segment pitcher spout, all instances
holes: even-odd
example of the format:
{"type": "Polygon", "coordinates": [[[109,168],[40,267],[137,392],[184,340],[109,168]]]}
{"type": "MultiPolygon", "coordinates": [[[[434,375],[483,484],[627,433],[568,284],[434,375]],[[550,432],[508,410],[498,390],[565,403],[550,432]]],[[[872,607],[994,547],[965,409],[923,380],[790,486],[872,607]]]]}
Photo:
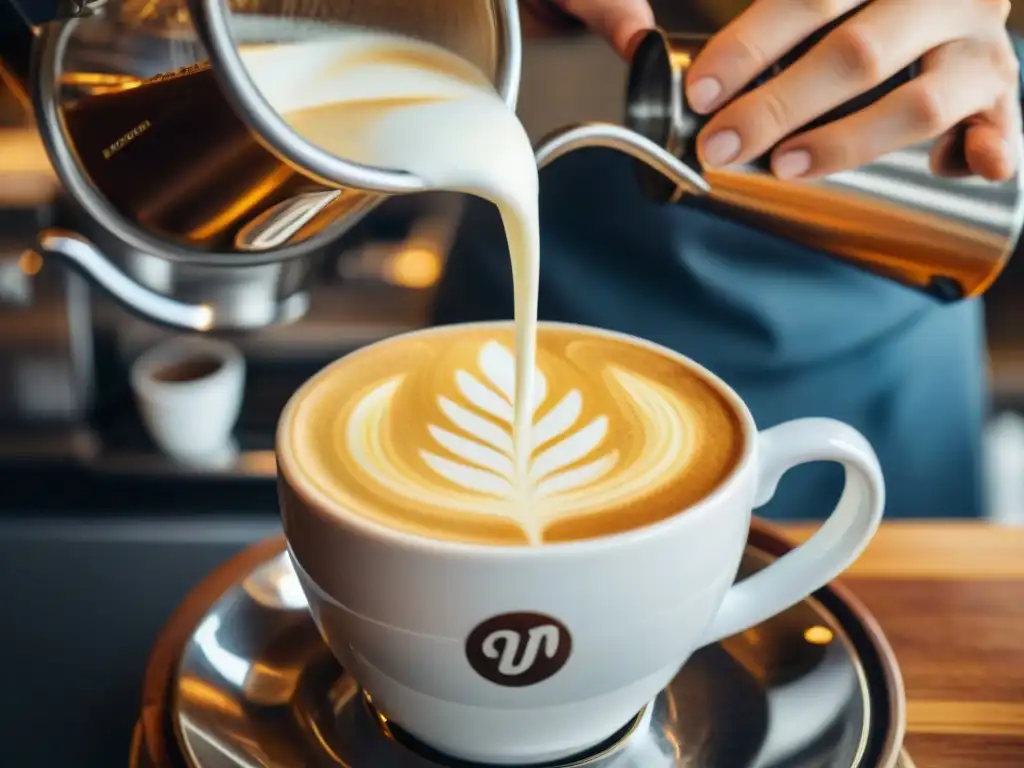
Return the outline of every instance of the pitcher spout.
{"type": "Polygon", "coordinates": [[[580,149],[597,147],[614,149],[624,153],[646,165],[679,188],[693,194],[707,194],[711,188],[700,172],[649,139],[632,130],[611,124],[599,123],[584,123],[563,128],[549,134],[540,141],[536,154],[538,167],[543,168],[566,154],[580,149]]]}

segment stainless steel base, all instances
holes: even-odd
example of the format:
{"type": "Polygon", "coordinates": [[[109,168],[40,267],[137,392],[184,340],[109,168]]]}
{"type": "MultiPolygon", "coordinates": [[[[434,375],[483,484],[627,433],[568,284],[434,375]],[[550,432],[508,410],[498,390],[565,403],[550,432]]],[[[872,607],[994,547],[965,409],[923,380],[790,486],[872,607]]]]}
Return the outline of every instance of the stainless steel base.
{"type": "MultiPolygon", "coordinates": [[[[846,596],[830,588],[753,630],[697,652],[663,693],[608,742],[559,766],[598,768],[889,768],[897,764],[903,731],[904,709],[899,671],[886,643],[867,615],[846,596]]],[[[179,637],[176,671],[165,676],[167,709],[158,716],[169,730],[153,739],[153,710],[143,721],[137,740],[138,753],[150,758],[135,765],[228,768],[267,764],[285,767],[460,768],[467,765],[432,751],[377,715],[352,678],[336,662],[319,637],[292,569],[279,541],[216,596],[207,593],[204,608],[194,601],[190,626],[169,627],[168,634],[179,637]]],[[[765,547],[749,546],[740,576],[756,571],[783,552],[777,539],[755,530],[765,547]]],[[[169,657],[167,642],[154,656],[155,662],[169,657]]],[[[148,701],[159,676],[150,669],[148,701]]]]}

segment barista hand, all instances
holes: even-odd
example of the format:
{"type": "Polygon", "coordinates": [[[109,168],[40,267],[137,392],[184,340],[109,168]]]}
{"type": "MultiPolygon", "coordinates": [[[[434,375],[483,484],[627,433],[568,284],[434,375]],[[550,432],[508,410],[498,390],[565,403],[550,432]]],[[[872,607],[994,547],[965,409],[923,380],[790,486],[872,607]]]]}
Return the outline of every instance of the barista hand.
{"type": "MultiPolygon", "coordinates": [[[[962,129],[969,171],[997,181],[1011,176],[1018,161],[1015,148],[1021,128],[1018,98],[1018,63],[1005,28],[1010,0],[876,0],[867,3],[782,74],[721,109],[703,130],[697,146],[703,161],[711,165],[739,165],[772,150],[772,169],[781,177],[811,177],[857,167],[889,152],[942,135],[932,156],[933,169],[942,172],[957,133],[962,129]],[[791,137],[800,127],[889,78],[918,59],[922,62],[921,75],[864,110],[832,124],[791,137]]],[[[776,60],[817,29],[860,6],[864,0],[757,0],[707,44],[688,72],[686,91],[694,108],[705,114],[719,109],[776,60]]],[[[569,6],[585,4],[584,0],[566,0],[569,6]]]]}
{"type": "Polygon", "coordinates": [[[654,26],[654,16],[648,0],[523,0],[522,5],[542,22],[549,22],[557,26],[559,21],[555,16],[564,15],[571,19],[577,19],[591,29],[606,38],[617,51],[624,56],[628,56],[631,43],[638,32],[654,26]]]}
{"type": "MultiPolygon", "coordinates": [[[[1015,149],[1021,128],[1018,101],[1018,63],[1005,28],[1010,0],[821,0],[757,0],[709,42],[688,72],[686,93],[697,111],[708,114],[725,105],[703,130],[698,146],[703,162],[709,165],[739,164],[752,160],[821,115],[876,86],[920,58],[923,75],[864,110],[842,120],[786,140],[772,151],[774,173],[784,177],[812,177],[857,167],[891,151],[940,136],[931,159],[935,172],[953,172],[951,152],[962,129],[968,170],[995,181],[1011,177],[1018,162],[1015,149]],[[861,9],[780,76],[729,104],[730,100],[769,66],[816,30],[863,5],[861,9]]],[[[559,7],[608,39],[626,57],[637,32],[654,25],[648,0],[525,0],[526,8],[559,7]]]]}

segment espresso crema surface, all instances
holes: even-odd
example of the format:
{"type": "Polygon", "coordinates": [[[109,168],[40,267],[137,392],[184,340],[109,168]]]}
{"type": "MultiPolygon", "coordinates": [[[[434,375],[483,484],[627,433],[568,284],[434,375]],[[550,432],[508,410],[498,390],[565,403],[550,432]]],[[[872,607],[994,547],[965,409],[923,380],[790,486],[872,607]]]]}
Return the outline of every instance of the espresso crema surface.
{"type": "Polygon", "coordinates": [[[392,340],[361,350],[325,369],[299,391],[284,414],[280,446],[291,454],[290,468],[341,509],[391,528],[426,537],[496,545],[536,545],[602,536],[647,525],[673,515],[701,500],[729,475],[743,451],[742,425],[735,411],[715,385],[689,366],[643,345],[573,329],[541,326],[538,336],[530,451],[518,472],[513,441],[515,366],[513,332],[489,327],[442,329],[392,340]]]}

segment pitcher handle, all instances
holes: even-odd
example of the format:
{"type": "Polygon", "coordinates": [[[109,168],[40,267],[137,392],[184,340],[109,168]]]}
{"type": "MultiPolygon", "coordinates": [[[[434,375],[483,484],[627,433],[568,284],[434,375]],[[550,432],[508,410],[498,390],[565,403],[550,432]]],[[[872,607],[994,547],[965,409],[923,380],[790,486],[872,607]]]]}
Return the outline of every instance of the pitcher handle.
{"type": "Polygon", "coordinates": [[[683,189],[694,194],[707,194],[711,188],[699,171],[693,168],[650,140],[632,130],[612,124],[592,122],[563,127],[545,136],[540,142],[535,154],[538,167],[543,168],[568,153],[581,148],[600,147],[618,150],[662,173],[683,189]]]}

